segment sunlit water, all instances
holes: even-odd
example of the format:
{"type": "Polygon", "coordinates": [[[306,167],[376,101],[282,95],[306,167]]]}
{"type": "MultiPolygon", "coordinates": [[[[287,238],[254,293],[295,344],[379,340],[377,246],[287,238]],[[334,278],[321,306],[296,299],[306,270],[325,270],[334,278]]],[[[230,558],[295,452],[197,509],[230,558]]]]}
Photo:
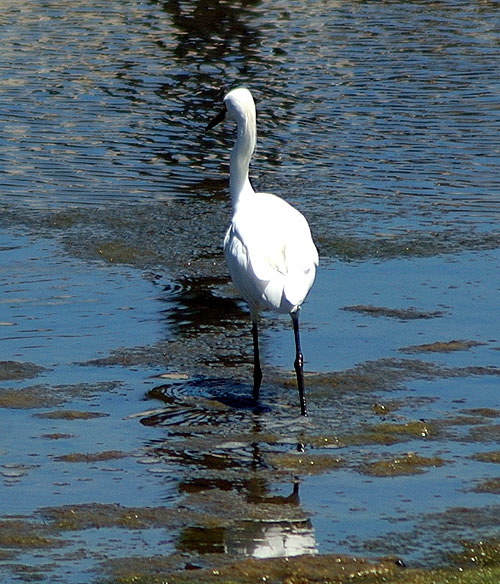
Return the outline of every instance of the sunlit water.
{"type": "MultiPolygon", "coordinates": [[[[0,78],[2,95],[0,153],[0,361],[32,363],[45,369],[1,383],[0,514],[39,522],[43,508],[88,503],[174,508],[195,491],[200,486],[256,496],[247,484],[256,468],[267,472],[260,497],[288,497],[295,486],[261,461],[294,448],[298,434],[341,435],[382,420],[372,412],[374,403],[399,401],[396,411],[381,421],[437,420],[450,425],[428,441],[415,438],[399,443],[338,447],[346,466],[326,472],[299,474],[300,500],[287,524],[235,522],[216,551],[258,556],[300,553],[352,553],[401,556],[408,561],[432,559],[464,537],[499,536],[494,522],[471,521],[451,531],[433,516],[454,508],[490,510],[499,494],[474,490],[481,481],[498,477],[497,465],[470,459],[474,453],[495,450],[500,412],[498,392],[499,329],[500,99],[498,8],[496,2],[244,2],[240,3],[96,2],[4,2],[0,78]],[[264,318],[263,359],[269,386],[263,385],[263,410],[255,413],[243,399],[249,389],[244,315],[218,302],[229,294],[218,248],[227,220],[226,177],[232,127],[204,134],[205,123],[220,108],[221,90],[238,83],[249,84],[257,99],[259,140],[252,171],[256,187],[282,194],[307,214],[321,254],[320,272],[301,316],[307,371],[329,374],[384,360],[418,359],[439,369],[439,373],[413,374],[364,394],[355,387],[326,395],[311,387],[309,422],[296,419],[294,386],[283,388],[275,377],[291,370],[293,342],[288,319],[264,318]],[[411,452],[444,458],[446,464],[415,475],[380,478],[358,472],[366,461],[411,452]],[[460,351],[407,354],[407,347],[456,340],[478,343],[460,351]],[[412,308],[435,316],[411,319],[344,309],[369,306],[396,310],[412,308]],[[164,202],[188,201],[194,218],[183,210],[178,242],[164,202]],[[69,463],[61,455],[122,451],[123,458],[69,463]],[[202,358],[190,367],[189,351],[210,354],[212,347],[220,367],[212,372],[202,358]],[[96,418],[44,417],[37,415],[70,410],[96,414],[96,418]],[[242,435],[277,434],[277,443],[245,443],[242,435]],[[153,376],[167,372],[173,384],[146,399],[146,393],[164,383],[153,376]],[[216,290],[206,311],[201,290],[216,290]],[[481,407],[489,416],[462,420],[481,407]],[[221,477],[214,479],[214,459],[222,464],[221,477]],[[12,390],[25,391],[26,400],[12,399],[12,390]],[[210,401],[225,398],[223,413],[210,401]],[[123,349],[125,357],[105,359],[123,349]],[[289,552],[276,546],[281,537],[289,552]]],[[[113,525],[97,530],[77,528],[64,549],[14,551],[0,568],[9,578],[20,567],[56,562],[38,573],[52,581],[89,582],[89,571],[105,558],[205,552],[190,531],[177,524],[159,533],[156,524],[134,531],[113,525]]]]}

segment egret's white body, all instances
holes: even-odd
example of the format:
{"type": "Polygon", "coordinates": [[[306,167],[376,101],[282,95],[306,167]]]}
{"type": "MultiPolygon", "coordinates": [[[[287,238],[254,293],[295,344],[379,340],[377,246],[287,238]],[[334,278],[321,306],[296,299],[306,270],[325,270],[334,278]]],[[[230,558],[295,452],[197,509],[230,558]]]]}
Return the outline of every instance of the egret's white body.
{"type": "Polygon", "coordinates": [[[295,368],[297,373],[302,415],[306,415],[302,366],[298,324],[298,312],[314,281],[316,268],[318,264],[318,253],[311,236],[309,225],[301,213],[281,198],[269,193],[256,193],[249,182],[249,164],[256,145],[256,111],[251,93],[245,88],[237,88],[228,93],[224,100],[225,110],[209,124],[208,128],[212,127],[226,116],[237,123],[237,139],[231,154],[230,169],[230,190],[233,210],[232,219],[224,240],[224,252],[231,278],[250,308],[254,341],[254,397],[258,398],[261,377],[257,323],[260,310],[270,309],[282,313],[289,313],[292,317],[295,332],[296,352],[295,368]]]}
{"type": "Polygon", "coordinates": [[[317,262],[317,251],[312,242],[309,227],[303,215],[283,200],[269,193],[253,193],[240,201],[234,213],[224,241],[225,256],[232,279],[244,299],[248,302],[252,315],[264,309],[270,309],[283,313],[297,312],[313,284],[317,262]]]}

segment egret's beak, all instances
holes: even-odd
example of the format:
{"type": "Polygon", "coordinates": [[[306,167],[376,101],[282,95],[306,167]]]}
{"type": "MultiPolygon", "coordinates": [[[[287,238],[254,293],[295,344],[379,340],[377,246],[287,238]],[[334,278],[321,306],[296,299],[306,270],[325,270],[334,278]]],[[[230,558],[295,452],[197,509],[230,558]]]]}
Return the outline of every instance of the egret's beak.
{"type": "Polygon", "coordinates": [[[211,120],[207,126],[205,130],[205,131],[209,131],[210,130],[225,119],[226,114],[227,110],[225,105],[224,104],[223,108],[220,113],[211,120]]]}

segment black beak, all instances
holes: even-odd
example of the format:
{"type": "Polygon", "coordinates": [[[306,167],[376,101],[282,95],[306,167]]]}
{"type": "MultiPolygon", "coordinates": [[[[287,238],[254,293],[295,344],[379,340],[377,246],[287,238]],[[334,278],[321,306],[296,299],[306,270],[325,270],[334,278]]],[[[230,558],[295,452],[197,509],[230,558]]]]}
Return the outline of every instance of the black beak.
{"type": "Polygon", "coordinates": [[[225,105],[224,104],[223,108],[220,113],[211,120],[207,126],[205,130],[205,131],[209,131],[210,130],[225,119],[226,114],[227,110],[225,105]]]}

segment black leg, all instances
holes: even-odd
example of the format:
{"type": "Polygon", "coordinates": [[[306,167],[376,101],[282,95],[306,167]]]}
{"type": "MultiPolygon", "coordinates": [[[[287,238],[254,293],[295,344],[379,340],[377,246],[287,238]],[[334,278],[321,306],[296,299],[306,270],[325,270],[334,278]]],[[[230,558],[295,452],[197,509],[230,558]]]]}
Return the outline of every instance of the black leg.
{"type": "Polygon", "coordinates": [[[257,318],[252,318],[252,331],[254,354],[254,375],[253,394],[253,398],[256,402],[259,398],[259,393],[262,377],[262,373],[260,363],[259,347],[258,334],[258,322],[257,318]]]}
{"type": "Polygon", "coordinates": [[[304,384],[303,365],[303,356],[301,350],[299,330],[299,318],[298,311],[291,313],[293,325],[295,342],[296,352],[296,356],[294,366],[296,372],[301,411],[301,415],[307,416],[304,384]]]}

